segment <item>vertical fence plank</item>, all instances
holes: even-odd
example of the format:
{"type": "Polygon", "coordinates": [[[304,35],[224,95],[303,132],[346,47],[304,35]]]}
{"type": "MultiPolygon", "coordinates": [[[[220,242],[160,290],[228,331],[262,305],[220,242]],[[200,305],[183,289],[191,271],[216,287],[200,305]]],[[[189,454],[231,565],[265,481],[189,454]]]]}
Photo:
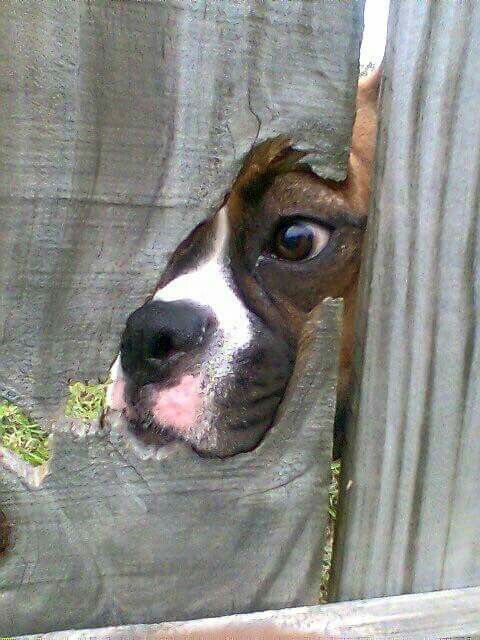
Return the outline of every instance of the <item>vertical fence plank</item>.
{"type": "Polygon", "coordinates": [[[341,600],[480,585],[480,322],[480,241],[478,229],[480,217],[480,130],[478,112],[480,97],[480,2],[420,2],[403,0],[392,3],[381,105],[381,116],[375,191],[362,278],[363,292],[359,307],[354,394],[343,473],[341,508],[334,572],[335,599],[341,600]]]}

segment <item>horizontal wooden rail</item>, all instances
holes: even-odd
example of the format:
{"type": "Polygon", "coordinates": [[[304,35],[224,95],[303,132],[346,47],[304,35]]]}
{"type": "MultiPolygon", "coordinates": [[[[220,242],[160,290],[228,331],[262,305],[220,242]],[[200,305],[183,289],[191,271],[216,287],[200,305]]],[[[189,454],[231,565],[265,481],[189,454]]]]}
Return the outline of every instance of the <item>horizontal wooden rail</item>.
{"type": "Polygon", "coordinates": [[[431,638],[473,638],[480,634],[480,588],[473,588],[363,600],[319,606],[271,611],[192,621],[144,625],[136,625],[89,630],[55,632],[41,635],[23,636],[24,640],[96,640],[227,640],[288,640],[312,640],[316,638],[376,638],[400,638],[404,640],[431,638]]]}

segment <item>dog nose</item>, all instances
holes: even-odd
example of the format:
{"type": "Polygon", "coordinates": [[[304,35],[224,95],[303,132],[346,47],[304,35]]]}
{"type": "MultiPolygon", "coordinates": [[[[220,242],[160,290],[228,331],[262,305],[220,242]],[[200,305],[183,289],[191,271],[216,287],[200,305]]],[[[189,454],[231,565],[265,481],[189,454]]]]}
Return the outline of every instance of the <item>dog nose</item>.
{"type": "Polygon", "coordinates": [[[167,372],[172,363],[201,346],[211,334],[216,324],[213,314],[207,309],[185,301],[173,301],[167,302],[158,300],[148,302],[136,310],[128,317],[121,341],[121,359],[122,367],[126,374],[142,384],[159,381],[167,372]]]}

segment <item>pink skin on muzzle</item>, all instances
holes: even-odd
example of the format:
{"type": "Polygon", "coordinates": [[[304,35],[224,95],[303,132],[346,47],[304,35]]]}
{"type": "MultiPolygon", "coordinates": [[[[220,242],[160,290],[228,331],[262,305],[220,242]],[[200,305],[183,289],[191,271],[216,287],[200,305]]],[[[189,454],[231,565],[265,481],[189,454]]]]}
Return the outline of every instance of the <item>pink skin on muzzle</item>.
{"type": "MultiPolygon", "coordinates": [[[[198,420],[202,407],[203,400],[201,390],[202,383],[199,376],[189,375],[184,375],[177,384],[166,389],[156,390],[152,384],[150,411],[158,424],[169,427],[180,433],[191,429],[198,420]]],[[[125,383],[123,379],[118,379],[112,383],[108,393],[107,404],[112,410],[130,412],[125,400],[125,383]]]]}
{"type": "Polygon", "coordinates": [[[183,432],[189,430],[198,420],[202,406],[201,381],[200,376],[184,375],[178,384],[169,388],[158,391],[154,394],[151,409],[152,414],[157,422],[173,429],[178,432],[183,432]]]}

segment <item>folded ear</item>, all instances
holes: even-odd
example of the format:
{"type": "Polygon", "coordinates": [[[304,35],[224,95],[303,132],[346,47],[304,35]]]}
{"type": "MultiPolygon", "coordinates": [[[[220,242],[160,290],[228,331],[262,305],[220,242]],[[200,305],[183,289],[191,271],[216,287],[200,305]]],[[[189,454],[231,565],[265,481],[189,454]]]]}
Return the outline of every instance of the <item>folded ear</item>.
{"type": "Polygon", "coordinates": [[[242,168],[233,185],[230,199],[233,203],[236,195],[251,202],[258,200],[275,176],[297,169],[301,160],[308,154],[308,150],[297,150],[292,147],[292,141],[286,136],[279,136],[267,140],[255,146],[245,158],[242,168]]]}
{"type": "Polygon", "coordinates": [[[359,80],[357,96],[356,115],[352,134],[352,138],[350,162],[350,171],[355,171],[359,162],[362,166],[368,165],[369,170],[363,169],[364,179],[366,178],[370,171],[374,157],[377,125],[377,106],[383,71],[383,61],[380,66],[367,76],[359,80]]]}
{"type": "Polygon", "coordinates": [[[366,76],[360,78],[358,85],[357,105],[367,102],[376,106],[378,98],[383,72],[384,61],[382,61],[379,67],[366,76]]]}

